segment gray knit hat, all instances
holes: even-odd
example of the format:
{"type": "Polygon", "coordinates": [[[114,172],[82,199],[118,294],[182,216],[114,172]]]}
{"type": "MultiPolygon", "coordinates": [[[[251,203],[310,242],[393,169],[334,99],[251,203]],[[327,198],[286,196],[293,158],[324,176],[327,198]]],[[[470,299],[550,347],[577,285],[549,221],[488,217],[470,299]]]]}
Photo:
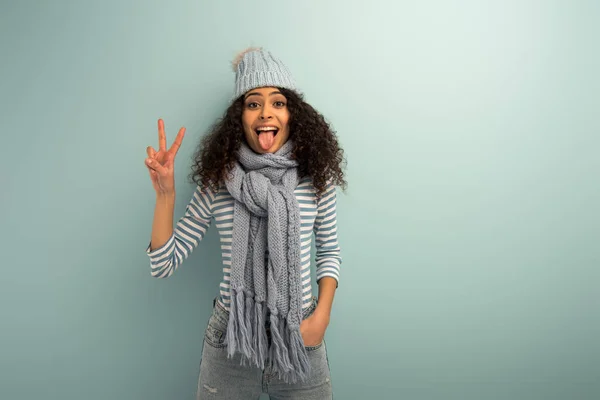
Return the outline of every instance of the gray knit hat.
{"type": "Polygon", "coordinates": [[[273,86],[293,90],[297,90],[295,82],[288,68],[278,59],[274,57],[271,53],[261,48],[248,48],[240,53],[235,59],[232,64],[236,75],[235,83],[234,100],[248,91],[255,88],[273,86]]]}

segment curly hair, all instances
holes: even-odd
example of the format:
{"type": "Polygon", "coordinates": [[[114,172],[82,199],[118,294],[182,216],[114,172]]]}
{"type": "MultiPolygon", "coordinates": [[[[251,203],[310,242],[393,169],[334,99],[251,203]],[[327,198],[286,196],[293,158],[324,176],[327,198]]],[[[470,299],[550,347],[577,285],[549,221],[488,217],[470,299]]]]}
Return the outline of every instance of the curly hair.
{"type": "MultiPolygon", "coordinates": [[[[278,88],[287,100],[287,106],[290,114],[289,125],[290,134],[289,139],[294,141],[294,148],[291,155],[299,162],[298,170],[300,178],[310,177],[318,198],[326,192],[328,182],[345,190],[347,186],[343,170],[346,164],[343,151],[339,145],[337,136],[323,116],[310,105],[304,101],[303,95],[291,90],[278,88]]],[[[227,178],[237,160],[237,153],[242,143],[245,139],[242,122],[242,116],[244,99],[241,95],[237,100],[233,102],[225,112],[223,117],[214,124],[207,135],[203,137],[193,158],[192,172],[189,177],[191,181],[202,187],[217,191],[227,178]]]]}

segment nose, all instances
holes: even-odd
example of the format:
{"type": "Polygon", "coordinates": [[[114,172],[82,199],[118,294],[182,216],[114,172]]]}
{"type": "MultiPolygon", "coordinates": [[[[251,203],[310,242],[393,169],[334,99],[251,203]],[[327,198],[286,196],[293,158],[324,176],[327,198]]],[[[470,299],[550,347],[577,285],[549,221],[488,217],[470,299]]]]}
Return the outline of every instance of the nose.
{"type": "Polygon", "coordinates": [[[262,108],[260,114],[259,113],[259,118],[262,120],[267,120],[272,118],[272,116],[270,108],[267,106],[266,106],[262,108]]]}

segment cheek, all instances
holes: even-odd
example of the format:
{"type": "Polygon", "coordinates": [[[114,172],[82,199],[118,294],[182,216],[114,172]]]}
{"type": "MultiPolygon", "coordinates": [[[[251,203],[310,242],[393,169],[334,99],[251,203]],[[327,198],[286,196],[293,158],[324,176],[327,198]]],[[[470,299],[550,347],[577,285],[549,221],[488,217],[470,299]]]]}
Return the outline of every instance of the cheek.
{"type": "Polygon", "coordinates": [[[242,114],[242,123],[245,129],[251,127],[253,123],[256,118],[255,113],[254,113],[249,110],[245,109],[242,114]]]}
{"type": "Polygon", "coordinates": [[[251,137],[253,132],[251,123],[246,122],[248,121],[243,121],[242,123],[245,136],[249,138],[251,137]]]}
{"type": "Polygon", "coordinates": [[[287,137],[288,135],[289,137],[290,131],[289,119],[286,119],[285,122],[286,129],[285,130],[287,137]]]}
{"type": "Polygon", "coordinates": [[[279,119],[282,125],[285,125],[288,129],[289,131],[289,123],[290,117],[289,112],[286,111],[279,116],[279,119]]]}
{"type": "Polygon", "coordinates": [[[246,142],[251,143],[249,144],[257,142],[257,138],[256,135],[252,134],[253,133],[248,130],[245,130],[244,132],[244,136],[246,140],[246,142]]]}

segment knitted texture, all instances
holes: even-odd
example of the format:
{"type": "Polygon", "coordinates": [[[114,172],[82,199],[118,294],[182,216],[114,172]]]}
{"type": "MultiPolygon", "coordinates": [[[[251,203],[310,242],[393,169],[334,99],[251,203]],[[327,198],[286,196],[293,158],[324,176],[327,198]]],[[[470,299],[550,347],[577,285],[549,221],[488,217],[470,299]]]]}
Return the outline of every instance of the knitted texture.
{"type": "Polygon", "coordinates": [[[236,72],[235,87],[233,99],[236,99],[250,90],[261,87],[278,87],[293,90],[297,90],[295,82],[289,70],[280,60],[276,58],[269,52],[261,48],[249,48],[239,54],[233,62],[234,71],[236,72]]]}
{"type": "Polygon", "coordinates": [[[299,182],[297,167],[299,163],[291,158],[293,143],[289,139],[276,153],[256,154],[245,143],[241,145],[238,162],[234,166],[231,179],[226,181],[226,187],[234,199],[231,271],[231,301],[226,340],[229,358],[240,352],[242,364],[250,363],[262,369],[266,363],[286,382],[292,383],[308,378],[310,366],[300,331],[302,316],[302,297],[300,247],[300,220],[299,205],[293,193],[299,182]],[[269,323],[272,339],[270,346],[266,334],[266,323],[269,323]]]}

